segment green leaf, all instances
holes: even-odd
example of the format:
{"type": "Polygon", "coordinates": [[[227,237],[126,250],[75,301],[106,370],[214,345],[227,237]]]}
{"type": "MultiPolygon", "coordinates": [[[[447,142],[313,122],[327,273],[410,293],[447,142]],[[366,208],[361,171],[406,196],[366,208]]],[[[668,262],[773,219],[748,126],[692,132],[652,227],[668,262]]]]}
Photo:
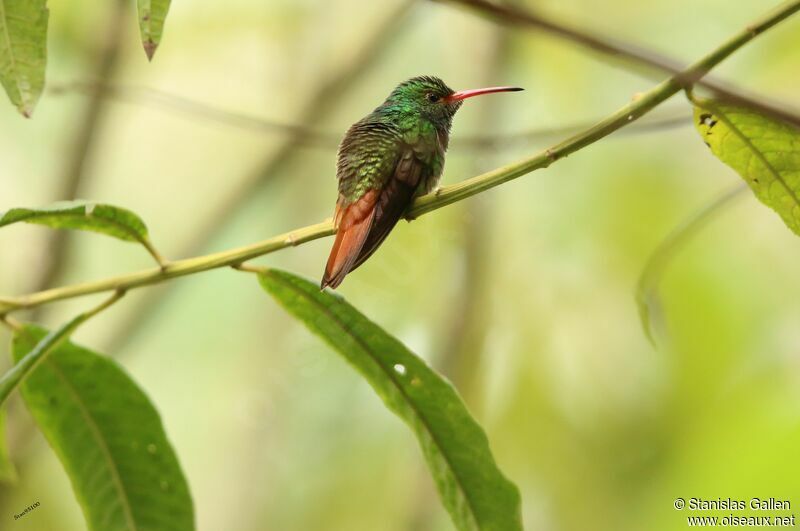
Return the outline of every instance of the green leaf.
{"type": "Polygon", "coordinates": [[[138,242],[143,245],[159,264],[164,264],[164,260],[153,246],[149,239],[147,227],[138,215],[126,209],[106,204],[99,204],[82,201],[59,202],[44,208],[14,208],[0,215],[0,227],[19,222],[45,225],[57,229],[73,229],[97,232],[126,241],[138,242]]]}
{"type": "Polygon", "coordinates": [[[771,119],[751,110],[711,100],[693,99],[696,106],[694,112],[695,126],[715,156],[738,172],[753,191],[758,199],[777,212],[792,231],[800,236],[800,130],[788,124],[771,119]]]}
{"type": "Polygon", "coordinates": [[[48,12],[45,0],[0,0],[0,80],[11,101],[25,117],[30,117],[43,89],[45,77],[48,12]]]}
{"type": "Polygon", "coordinates": [[[0,482],[11,483],[16,482],[18,476],[8,450],[6,435],[7,412],[5,408],[0,408],[0,482]]]}
{"type": "Polygon", "coordinates": [[[138,14],[141,38],[148,60],[152,60],[155,51],[161,40],[164,24],[170,5],[170,0],[137,0],[138,14]]]}
{"type": "MultiPolygon", "coordinates": [[[[91,531],[126,530],[186,531],[194,528],[193,506],[188,487],[174,452],[166,437],[159,415],[146,396],[116,362],[66,341],[36,367],[21,385],[21,393],[31,413],[66,469],[91,531]]],[[[48,335],[47,330],[27,324],[13,336],[12,351],[14,360],[18,362],[48,335]]]]}
{"type": "Polygon", "coordinates": [[[0,378],[0,405],[2,405],[11,393],[28,374],[40,363],[83,322],[87,319],[87,314],[80,314],[54,331],[50,332],[32,348],[28,351],[26,355],[15,363],[13,367],[0,378]]]}
{"type": "Polygon", "coordinates": [[[480,530],[509,531],[522,529],[519,492],[497,467],[490,451],[486,435],[469,413],[453,387],[396,339],[368,319],[340,297],[324,291],[313,283],[283,271],[265,270],[259,274],[260,284],[291,314],[324,339],[361,373],[388,407],[409,425],[416,434],[442,500],[459,530],[480,530]]]}

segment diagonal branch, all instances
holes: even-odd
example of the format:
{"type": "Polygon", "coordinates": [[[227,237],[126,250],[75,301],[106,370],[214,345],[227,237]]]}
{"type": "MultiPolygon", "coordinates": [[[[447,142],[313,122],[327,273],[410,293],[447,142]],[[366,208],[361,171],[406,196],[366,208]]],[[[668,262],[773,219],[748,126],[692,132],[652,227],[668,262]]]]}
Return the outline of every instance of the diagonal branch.
{"type": "MultiPolygon", "coordinates": [[[[539,30],[574,43],[609,57],[624,59],[626,65],[645,67],[649,71],[666,72],[675,76],[684,87],[688,87],[696,83],[714,92],[717,99],[724,100],[730,103],[750,108],[773,118],[800,126],[800,115],[784,110],[785,105],[777,105],[763,102],[721,82],[707,78],[702,80],[694,74],[686,71],[681,75],[684,65],[668,57],[643,47],[552,20],[532,11],[514,6],[495,4],[487,0],[431,0],[438,2],[460,4],[498,22],[539,30]]],[[[753,37],[765,29],[754,24],[745,28],[753,37]]],[[[791,1],[776,8],[776,13],[783,13],[791,1]]]]}
{"type": "MultiPolygon", "coordinates": [[[[793,0],[783,4],[782,8],[763,18],[735,35],[715,50],[686,70],[664,81],[594,126],[538,154],[442,189],[417,199],[410,208],[407,216],[411,219],[482,192],[538,169],[546,168],[556,161],[601,139],[639,118],[682,89],[686,79],[698,79],[758,34],[775,25],[800,9],[800,0],[793,0]]],[[[335,230],[331,220],[326,221],[246,246],[212,254],[172,262],[163,268],[153,268],[105,279],[46,290],[19,297],[2,299],[0,314],[24,308],[31,308],[55,301],[111,290],[125,290],[158,283],[177,277],[223,267],[236,266],[259,256],[334,234],[335,230]]]]}

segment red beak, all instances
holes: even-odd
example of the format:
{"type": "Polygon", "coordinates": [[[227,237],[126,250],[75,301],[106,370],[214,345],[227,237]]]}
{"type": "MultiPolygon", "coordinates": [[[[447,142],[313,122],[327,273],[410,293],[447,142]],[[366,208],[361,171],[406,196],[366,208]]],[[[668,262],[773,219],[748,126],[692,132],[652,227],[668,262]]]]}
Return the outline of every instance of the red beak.
{"type": "Polygon", "coordinates": [[[445,102],[450,103],[481,95],[502,92],[512,92],[525,90],[523,88],[517,87],[487,87],[489,88],[472,89],[468,90],[458,91],[444,98],[445,102]]]}

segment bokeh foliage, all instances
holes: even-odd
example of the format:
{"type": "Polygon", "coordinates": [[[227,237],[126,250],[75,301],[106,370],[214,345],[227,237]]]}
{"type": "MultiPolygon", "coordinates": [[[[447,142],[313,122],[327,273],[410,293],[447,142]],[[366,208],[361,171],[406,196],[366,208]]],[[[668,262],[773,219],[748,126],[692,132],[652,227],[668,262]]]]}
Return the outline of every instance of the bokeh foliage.
{"type": "MultiPolygon", "coordinates": [[[[501,187],[487,197],[501,207],[486,222],[491,296],[483,313],[489,333],[482,359],[481,390],[466,401],[484,404],[482,417],[500,465],[521,486],[526,525],[535,529],[672,529],[684,523],[671,504],[676,496],[787,496],[798,489],[792,451],[797,445],[796,345],[796,240],[772,213],[750,200],[731,208],[677,258],[662,287],[670,345],[656,354],[645,342],[638,326],[631,291],[646,256],[671,226],[711,198],[737,175],[714,160],[689,129],[644,137],[609,139],[537,176],[501,187]]],[[[158,403],[192,485],[202,529],[405,529],[420,506],[420,485],[426,485],[411,438],[375,404],[366,387],[262,300],[249,282],[221,272],[185,281],[144,328],[117,353],[158,403]],[[211,407],[197,410],[198,392],[211,407]]],[[[313,2],[279,2],[266,6],[231,2],[172,8],[169,45],[159,52],[160,61],[147,69],[133,42],[126,45],[119,79],[161,87],[245,112],[291,121],[307,95],[358,48],[361,27],[378,24],[383,9],[345,1],[331,11],[313,2]],[[186,49],[204,62],[186,62],[186,49]]],[[[254,171],[277,139],[163,114],[150,106],[110,106],[84,187],[90,198],[128,206],[147,219],[158,242],[184,242],[223,191],[254,171]]],[[[458,310],[448,302],[463,290],[462,221],[471,214],[469,201],[399,228],[379,254],[342,288],[349,300],[435,364],[439,336],[458,310]]],[[[506,131],[561,125],[604,115],[650,84],[555,42],[515,32],[506,81],[527,86],[537,97],[523,108],[500,104],[498,121],[506,131]]],[[[419,4],[405,30],[375,66],[339,95],[331,115],[311,125],[336,132],[373,107],[398,80],[423,72],[437,73],[457,87],[476,84],[468,58],[489,56],[482,42],[491,25],[443,6],[419,4]]],[[[543,2],[537,8],[693,59],[764,9],[759,1],[705,8],[683,1],[660,7],[611,2],[608,17],[590,17],[584,3],[543,2]],[[674,39],[675,26],[693,38],[674,39]]],[[[328,215],[334,198],[331,151],[302,151],[236,212],[213,248],[248,242],[328,215]]],[[[53,180],[82,99],[64,95],[45,98],[35,122],[19,124],[5,108],[0,146],[10,177],[0,182],[12,205],[50,203],[53,180]]],[[[41,498],[45,506],[15,524],[21,529],[82,528],[63,475],[39,438],[23,449],[21,485],[3,492],[7,512],[41,498]]],[[[730,61],[720,73],[787,102],[798,102],[792,87],[793,65],[785,52],[798,46],[796,27],[788,24],[730,61]]],[[[82,42],[104,15],[88,2],[74,2],[71,17],[52,17],[54,38],[67,45],[55,51],[48,78],[69,79],[81,76],[82,42]]],[[[66,274],[70,281],[150,265],[133,248],[82,237],[66,274]]],[[[1,248],[19,250],[0,259],[2,293],[18,293],[37,257],[41,227],[0,235],[1,248]]],[[[316,277],[328,245],[320,243],[272,256],[268,261],[316,277]]],[[[81,343],[104,345],[130,310],[116,310],[80,332],[81,343]]],[[[474,150],[451,151],[446,179],[452,183],[487,161],[474,150]]],[[[462,110],[454,132],[479,132],[475,112],[462,110]]],[[[511,160],[540,146],[522,145],[491,155],[511,160]]],[[[67,302],[46,318],[60,323],[79,306],[67,302]]],[[[450,525],[434,507],[424,521],[445,529],[450,525]]]]}

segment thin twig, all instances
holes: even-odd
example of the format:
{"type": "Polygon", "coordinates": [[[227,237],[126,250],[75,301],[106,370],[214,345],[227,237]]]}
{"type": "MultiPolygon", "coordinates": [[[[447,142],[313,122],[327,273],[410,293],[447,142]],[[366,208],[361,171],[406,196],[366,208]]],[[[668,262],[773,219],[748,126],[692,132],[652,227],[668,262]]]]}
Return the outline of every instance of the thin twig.
{"type": "MultiPolygon", "coordinates": [[[[494,20],[513,25],[529,27],[569,41],[604,55],[625,60],[622,64],[627,67],[635,63],[652,71],[671,73],[683,87],[687,88],[696,83],[714,92],[717,98],[736,105],[745,106],[776,119],[800,126],[800,114],[786,110],[786,105],[768,103],[749,95],[720,81],[708,78],[700,79],[696,72],[685,71],[682,64],[664,55],[637,45],[595,33],[552,20],[538,13],[515,6],[499,5],[486,0],[431,0],[437,2],[460,4],[494,20]]],[[[753,26],[746,28],[751,37],[757,36],[763,29],[753,26]]],[[[784,14],[787,6],[791,6],[793,2],[787,2],[777,7],[775,12],[784,14]]]]}
{"type": "MultiPolygon", "coordinates": [[[[20,359],[6,372],[0,378],[0,406],[17,386],[38,366],[61,344],[68,339],[80,325],[107,308],[124,296],[124,290],[117,290],[111,296],[95,307],[78,315],[58,328],[51,331],[20,359]]],[[[21,326],[16,331],[24,330],[21,326]]]]}
{"type": "Polygon", "coordinates": [[[147,251],[156,262],[163,270],[166,266],[171,262],[167,259],[159,252],[148,238],[146,238],[141,240],[141,244],[144,246],[147,251]]]}
{"type": "Polygon", "coordinates": [[[127,291],[123,288],[117,288],[111,296],[104,301],[99,304],[95,307],[83,313],[84,321],[94,316],[103,311],[118,301],[123,298],[127,291]]]}
{"type": "MultiPolygon", "coordinates": [[[[624,127],[648,112],[683,88],[681,80],[690,77],[700,77],[761,32],[773,26],[800,9],[800,0],[794,0],[784,5],[783,9],[765,17],[733,37],[685,71],[666,80],[589,129],[533,156],[444,188],[415,200],[407,214],[412,219],[477,194],[538,169],[542,169],[624,127]]],[[[94,281],[46,290],[19,297],[5,298],[7,304],[0,304],[0,313],[39,306],[55,301],[111,290],[125,290],[158,283],[177,277],[241,263],[259,256],[334,234],[335,230],[330,219],[320,223],[294,230],[288,233],[246,246],[208,255],[171,262],[165,269],[154,268],[94,281]]]]}
{"type": "Polygon", "coordinates": [[[0,315],[0,322],[7,326],[12,330],[16,332],[22,329],[22,324],[11,316],[3,314],[4,315],[0,315]]]}
{"type": "Polygon", "coordinates": [[[239,271],[251,273],[258,274],[266,272],[268,268],[261,266],[255,266],[247,264],[233,264],[231,267],[236,270],[239,271]]]}

